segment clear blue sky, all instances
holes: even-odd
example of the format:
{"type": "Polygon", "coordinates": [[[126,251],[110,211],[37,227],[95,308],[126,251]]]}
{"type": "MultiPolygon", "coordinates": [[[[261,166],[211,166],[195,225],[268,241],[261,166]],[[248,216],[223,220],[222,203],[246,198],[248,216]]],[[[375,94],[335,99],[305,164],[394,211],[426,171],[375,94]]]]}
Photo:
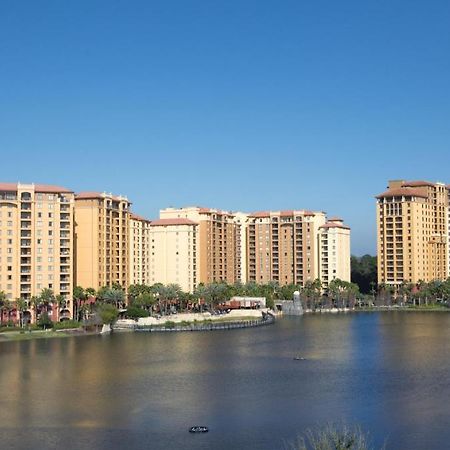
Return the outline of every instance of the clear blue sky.
{"type": "Polygon", "coordinates": [[[73,189],[108,191],[129,196],[137,213],[156,218],[159,208],[194,204],[234,210],[314,208],[343,217],[352,228],[352,250],[354,254],[375,253],[375,195],[384,190],[388,179],[401,178],[450,182],[450,2],[446,0],[344,0],[221,0],[70,1],[0,0],[0,179],[4,181],[39,182],[64,185],[73,189]]]}

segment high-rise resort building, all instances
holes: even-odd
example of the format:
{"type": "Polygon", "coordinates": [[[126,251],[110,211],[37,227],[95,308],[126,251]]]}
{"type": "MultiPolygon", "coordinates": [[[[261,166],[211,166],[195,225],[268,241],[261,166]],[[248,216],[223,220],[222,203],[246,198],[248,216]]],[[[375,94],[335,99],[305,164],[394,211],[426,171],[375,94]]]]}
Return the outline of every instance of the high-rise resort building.
{"type": "Polygon", "coordinates": [[[130,283],[129,237],[130,217],[130,203],[126,197],[103,193],[91,192],[83,192],[75,195],[75,241],[76,255],[75,276],[77,284],[82,287],[98,289],[103,286],[110,286],[118,284],[127,290],[130,283]]]}
{"type": "Polygon", "coordinates": [[[410,181],[396,180],[389,182],[388,190],[377,196],[377,242],[378,264],[378,283],[383,283],[395,286],[404,282],[417,283],[421,280],[426,282],[446,279],[449,274],[448,240],[449,226],[449,187],[442,183],[433,183],[425,181],[410,181]]]}
{"type": "MultiPolygon", "coordinates": [[[[73,249],[74,193],[69,189],[52,185],[11,183],[0,183],[0,291],[4,292],[11,302],[19,298],[29,301],[28,305],[32,310],[31,299],[40,295],[43,289],[51,289],[55,296],[61,296],[67,301],[58,305],[54,303],[48,307],[48,315],[54,320],[67,319],[71,317],[71,298],[73,287],[73,249]]],[[[35,321],[35,315],[28,310],[25,315],[35,321]]]]}
{"type": "Polygon", "coordinates": [[[247,246],[248,281],[253,281],[257,283],[266,283],[270,281],[275,281],[282,285],[293,284],[303,285],[307,280],[312,281],[319,277],[319,235],[320,227],[326,224],[325,212],[297,211],[290,210],[288,211],[273,211],[257,212],[249,215],[247,246]]]}
{"type": "Polygon", "coordinates": [[[329,283],[334,279],[339,279],[345,281],[351,281],[351,268],[350,264],[351,260],[350,249],[350,228],[344,224],[342,219],[334,217],[329,218],[327,222],[319,227],[319,265],[320,279],[324,288],[328,287],[329,283]]]}
{"type": "Polygon", "coordinates": [[[130,214],[129,229],[129,285],[141,284],[151,285],[150,270],[150,231],[151,229],[149,220],[134,214],[130,214]]]}
{"type": "Polygon", "coordinates": [[[178,284],[185,292],[193,292],[198,282],[198,224],[190,219],[184,218],[165,218],[152,221],[150,225],[150,284],[160,283],[165,284],[178,284]]]}
{"type": "Polygon", "coordinates": [[[197,246],[196,257],[196,283],[209,283],[222,280],[231,283],[241,279],[242,275],[241,250],[240,234],[241,226],[234,213],[214,209],[197,207],[187,207],[185,208],[168,208],[160,211],[160,219],[189,219],[198,225],[196,242],[197,246]]]}

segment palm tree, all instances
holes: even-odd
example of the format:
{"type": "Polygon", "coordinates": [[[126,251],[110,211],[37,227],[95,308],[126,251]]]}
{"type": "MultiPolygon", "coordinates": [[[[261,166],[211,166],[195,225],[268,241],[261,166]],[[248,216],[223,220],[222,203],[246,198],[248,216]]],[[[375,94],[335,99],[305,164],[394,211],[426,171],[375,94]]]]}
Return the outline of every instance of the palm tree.
{"type": "Polygon", "coordinates": [[[26,311],[28,307],[27,302],[25,299],[21,298],[17,298],[16,301],[16,306],[17,310],[19,313],[19,320],[20,326],[22,329],[24,324],[23,321],[23,315],[25,311],[26,311]]]}
{"type": "MultiPolygon", "coordinates": [[[[49,307],[51,307],[53,313],[53,306],[55,299],[54,291],[48,288],[44,288],[41,292],[39,298],[40,296],[41,303],[44,307],[46,313],[48,314],[49,310],[49,307]]],[[[51,317],[53,321],[54,320],[53,315],[51,317]]]]}
{"type": "Polygon", "coordinates": [[[4,325],[3,324],[3,313],[7,299],[7,296],[5,292],[4,291],[0,291],[0,326],[4,325]]]}
{"type": "Polygon", "coordinates": [[[56,303],[57,307],[57,316],[56,321],[60,322],[60,317],[61,309],[63,309],[65,308],[67,303],[65,298],[63,295],[59,294],[57,295],[56,296],[54,302],[56,303]]]}
{"type": "Polygon", "coordinates": [[[124,305],[123,304],[125,299],[125,294],[123,290],[122,289],[112,288],[107,288],[102,294],[102,298],[106,303],[113,304],[118,308],[119,308],[124,305]]]}
{"type": "Polygon", "coordinates": [[[200,306],[200,311],[202,314],[203,310],[203,303],[207,294],[207,290],[205,285],[203,283],[199,283],[199,285],[195,288],[194,293],[194,298],[196,298],[200,306]]]}
{"type": "MultiPolygon", "coordinates": [[[[11,301],[7,299],[6,295],[1,295],[0,302],[0,326],[3,325],[3,317],[5,312],[6,312],[7,320],[7,324],[10,320],[10,314],[13,308],[11,301]]],[[[4,294],[3,291],[0,294],[4,294]]]]}
{"type": "Polygon", "coordinates": [[[78,286],[75,286],[73,290],[73,294],[72,296],[74,304],[74,319],[78,321],[79,320],[81,303],[82,301],[86,300],[87,296],[87,292],[82,287],[78,286]]]}
{"type": "Polygon", "coordinates": [[[40,305],[40,301],[39,297],[35,296],[30,297],[29,306],[32,312],[32,322],[35,323],[37,322],[38,306],[40,305]],[[34,315],[34,320],[33,318],[34,315]]]}

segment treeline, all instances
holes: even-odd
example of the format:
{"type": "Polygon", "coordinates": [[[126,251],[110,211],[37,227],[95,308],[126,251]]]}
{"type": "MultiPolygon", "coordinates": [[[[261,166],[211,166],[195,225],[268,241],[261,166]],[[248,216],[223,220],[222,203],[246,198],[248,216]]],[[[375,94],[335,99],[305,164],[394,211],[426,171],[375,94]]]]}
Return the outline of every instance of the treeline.
{"type": "Polygon", "coordinates": [[[127,308],[126,316],[134,318],[150,316],[155,314],[166,315],[177,312],[197,312],[212,311],[223,305],[234,296],[249,297],[265,297],[267,307],[274,308],[276,300],[292,300],[295,291],[299,291],[304,308],[311,309],[327,306],[332,307],[342,307],[354,305],[360,290],[356,284],[337,279],[332,281],[324,293],[324,288],[319,279],[306,282],[304,286],[292,284],[280,285],[276,282],[271,282],[264,284],[257,284],[253,282],[229,284],[225,282],[216,282],[208,284],[199,284],[193,293],[185,292],[176,284],[165,285],[158,283],[151,285],[136,284],[130,286],[127,293],[118,285],[101,288],[97,293],[92,289],[74,288],[74,297],[75,316],[78,320],[87,319],[97,308],[100,303],[114,306],[118,310],[127,308]]]}
{"type": "Polygon", "coordinates": [[[351,281],[359,286],[360,292],[364,294],[370,294],[377,285],[377,258],[373,256],[367,254],[360,257],[355,256],[351,256],[351,281]]]}
{"type": "Polygon", "coordinates": [[[450,278],[444,281],[435,280],[427,283],[420,281],[416,284],[405,282],[396,287],[390,286],[385,284],[381,284],[374,288],[372,292],[373,301],[375,305],[395,305],[411,304],[416,306],[434,304],[442,304],[447,306],[450,298],[450,278]]]}

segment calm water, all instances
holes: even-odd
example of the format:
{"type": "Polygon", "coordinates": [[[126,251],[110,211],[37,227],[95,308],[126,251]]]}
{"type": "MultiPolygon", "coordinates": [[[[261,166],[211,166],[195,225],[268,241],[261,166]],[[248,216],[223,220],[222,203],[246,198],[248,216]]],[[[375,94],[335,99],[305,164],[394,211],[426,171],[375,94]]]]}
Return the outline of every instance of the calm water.
{"type": "Polygon", "coordinates": [[[389,449],[450,449],[450,314],[386,312],[281,319],[273,326],[254,329],[197,333],[147,334],[125,334],[20,342],[0,343],[0,448],[5,449],[261,449],[278,449],[304,429],[328,421],[343,420],[357,422],[370,431],[375,444],[382,444],[386,437],[389,449]],[[190,435],[186,430],[194,424],[209,425],[210,434],[190,435]],[[307,361],[293,361],[292,357],[298,353],[307,357],[307,361]]]}

